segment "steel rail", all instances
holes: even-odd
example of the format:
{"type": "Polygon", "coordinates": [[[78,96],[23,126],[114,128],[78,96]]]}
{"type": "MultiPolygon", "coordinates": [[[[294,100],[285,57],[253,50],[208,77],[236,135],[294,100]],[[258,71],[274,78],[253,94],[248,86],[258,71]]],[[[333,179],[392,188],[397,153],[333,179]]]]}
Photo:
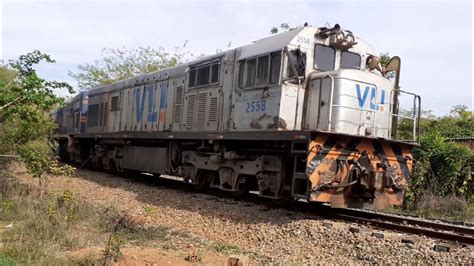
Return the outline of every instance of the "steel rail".
{"type": "Polygon", "coordinates": [[[455,233],[461,234],[470,235],[474,236],[474,227],[462,226],[433,220],[429,220],[395,214],[385,213],[369,212],[361,210],[345,209],[344,208],[343,213],[349,215],[356,215],[359,213],[367,218],[373,219],[378,219],[401,224],[416,226],[428,228],[439,230],[448,231],[455,233]]]}
{"type": "Polygon", "coordinates": [[[466,245],[474,245],[474,228],[465,227],[452,224],[443,223],[410,217],[399,216],[395,216],[391,214],[373,213],[365,211],[361,211],[350,209],[339,209],[338,211],[332,212],[327,216],[334,219],[352,222],[360,224],[365,224],[369,226],[389,230],[418,235],[423,235],[428,237],[466,245]]]}

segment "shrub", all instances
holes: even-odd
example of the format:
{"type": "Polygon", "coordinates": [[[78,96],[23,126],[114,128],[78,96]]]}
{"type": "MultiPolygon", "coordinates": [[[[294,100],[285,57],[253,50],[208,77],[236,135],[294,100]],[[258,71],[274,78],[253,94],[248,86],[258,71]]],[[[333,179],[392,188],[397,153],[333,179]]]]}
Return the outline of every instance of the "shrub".
{"type": "Polygon", "coordinates": [[[415,206],[422,197],[424,192],[428,191],[434,195],[443,197],[450,196],[459,196],[469,200],[473,195],[472,187],[474,184],[472,178],[471,164],[474,159],[474,152],[467,147],[450,141],[437,132],[431,132],[421,136],[420,141],[421,147],[414,149],[415,169],[413,177],[410,181],[410,186],[407,192],[407,200],[410,205],[415,206]]]}

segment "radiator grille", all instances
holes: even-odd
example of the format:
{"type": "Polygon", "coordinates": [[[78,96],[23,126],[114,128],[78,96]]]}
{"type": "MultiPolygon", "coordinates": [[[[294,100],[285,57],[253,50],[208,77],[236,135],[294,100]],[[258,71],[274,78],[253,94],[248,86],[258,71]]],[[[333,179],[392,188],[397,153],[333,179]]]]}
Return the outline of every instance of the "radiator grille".
{"type": "Polygon", "coordinates": [[[198,101],[197,120],[197,130],[202,130],[204,129],[206,120],[205,121],[206,114],[208,93],[201,93],[199,94],[198,95],[198,101]]]}
{"type": "Polygon", "coordinates": [[[192,130],[194,126],[195,115],[196,101],[196,95],[189,95],[188,98],[187,106],[186,119],[186,129],[188,130],[192,130]]]}
{"type": "Polygon", "coordinates": [[[176,123],[181,123],[182,112],[183,106],[183,97],[184,89],[181,85],[181,87],[177,87],[175,97],[174,107],[173,116],[173,122],[176,123]]]}
{"type": "Polygon", "coordinates": [[[209,122],[216,122],[217,120],[217,111],[218,99],[217,97],[213,97],[210,99],[209,116],[209,122]]]}

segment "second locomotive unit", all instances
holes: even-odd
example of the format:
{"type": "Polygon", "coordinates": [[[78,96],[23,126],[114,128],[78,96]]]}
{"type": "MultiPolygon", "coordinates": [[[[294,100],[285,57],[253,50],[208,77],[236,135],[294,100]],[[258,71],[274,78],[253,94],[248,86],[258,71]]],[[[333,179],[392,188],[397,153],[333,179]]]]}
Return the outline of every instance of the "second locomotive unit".
{"type": "Polygon", "coordinates": [[[57,112],[59,151],[62,158],[120,172],[127,170],[178,176],[202,189],[210,187],[228,191],[236,195],[241,195],[249,191],[257,191],[260,196],[277,199],[288,198],[304,199],[311,202],[329,202],[333,207],[382,208],[403,203],[404,190],[413,168],[412,150],[418,133],[419,96],[412,94],[413,98],[413,141],[396,141],[399,95],[404,92],[399,89],[400,59],[394,56],[385,67],[368,44],[337,24],[332,28],[305,26],[259,40],[251,44],[223,52],[184,64],[94,88],[80,93],[68,104],[57,112]]]}

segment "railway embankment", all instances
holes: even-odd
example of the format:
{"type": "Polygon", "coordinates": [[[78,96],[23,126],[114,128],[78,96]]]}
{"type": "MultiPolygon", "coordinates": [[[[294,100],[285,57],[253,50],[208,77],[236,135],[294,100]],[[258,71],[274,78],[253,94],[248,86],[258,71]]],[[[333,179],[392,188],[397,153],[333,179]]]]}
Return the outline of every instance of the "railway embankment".
{"type": "MultiPolygon", "coordinates": [[[[73,177],[60,176],[49,178],[45,188],[46,194],[64,196],[65,191],[71,192],[81,203],[93,209],[90,213],[98,217],[103,217],[104,210],[114,210],[114,215],[108,230],[100,230],[100,224],[84,221],[83,235],[91,237],[61,254],[78,258],[85,256],[91,260],[101,261],[107,250],[117,256],[118,262],[137,265],[146,262],[151,264],[169,261],[174,264],[186,264],[193,261],[200,261],[206,263],[216,262],[225,264],[236,259],[246,262],[263,263],[269,262],[284,263],[296,262],[303,263],[359,264],[376,263],[420,263],[424,264],[443,263],[472,263],[474,256],[474,247],[467,245],[459,245],[452,243],[443,243],[436,239],[418,235],[374,228],[370,225],[325,218],[316,214],[290,210],[244,200],[236,200],[213,194],[196,193],[186,187],[170,185],[168,181],[149,176],[122,178],[105,173],[86,170],[78,170],[73,177]]],[[[18,165],[12,169],[14,178],[27,186],[36,187],[38,182],[26,173],[24,168],[18,165]]],[[[2,223],[2,230],[12,230],[2,223]]],[[[1,243],[5,247],[9,243],[1,243]]],[[[17,227],[14,222],[11,227],[17,227]]]]}

